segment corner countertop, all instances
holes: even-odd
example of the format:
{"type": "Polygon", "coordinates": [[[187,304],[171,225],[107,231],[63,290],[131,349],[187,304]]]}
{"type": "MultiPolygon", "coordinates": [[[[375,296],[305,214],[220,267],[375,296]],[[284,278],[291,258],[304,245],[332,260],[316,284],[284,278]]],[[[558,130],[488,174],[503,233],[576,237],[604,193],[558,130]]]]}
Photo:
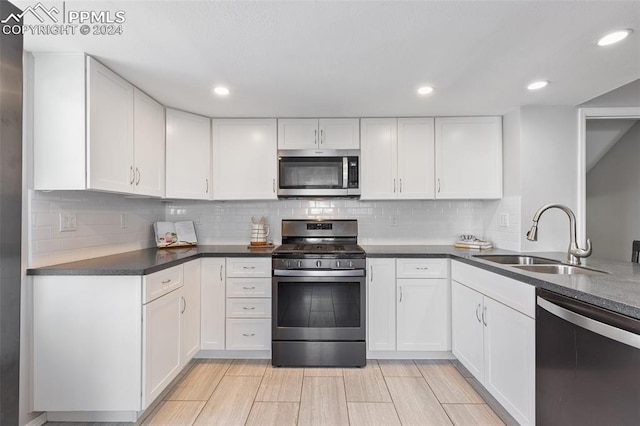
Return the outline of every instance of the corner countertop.
{"type": "MultiPolygon", "coordinates": [[[[398,257],[419,258],[448,258],[474,266],[616,312],[635,318],[640,319],[640,264],[628,262],[618,262],[594,258],[583,259],[583,266],[607,272],[606,274],[590,275],[559,275],[530,272],[491,262],[475,256],[489,254],[520,254],[512,251],[496,249],[482,251],[461,249],[445,245],[363,245],[368,258],[393,258],[398,257]]],[[[145,275],[202,257],[270,257],[273,249],[248,249],[246,245],[204,245],[189,248],[157,249],[153,248],[27,270],[27,275],[145,275]]],[[[528,252],[527,255],[549,258],[564,262],[566,253],[532,253],[528,252]]]]}
{"type": "Polygon", "coordinates": [[[27,269],[27,275],[109,275],[146,275],[202,257],[270,257],[273,248],[249,248],[245,245],[200,245],[195,247],[162,249],[152,248],[139,250],[101,257],[31,269],[27,269]]]}

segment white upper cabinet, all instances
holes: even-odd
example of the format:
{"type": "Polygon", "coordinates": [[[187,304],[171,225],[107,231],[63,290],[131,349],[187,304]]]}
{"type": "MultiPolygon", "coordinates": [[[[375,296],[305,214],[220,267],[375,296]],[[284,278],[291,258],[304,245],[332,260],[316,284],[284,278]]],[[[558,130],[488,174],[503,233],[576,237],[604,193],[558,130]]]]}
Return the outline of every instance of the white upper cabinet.
{"type": "Polygon", "coordinates": [[[128,193],[133,192],[135,176],[135,170],[133,162],[134,149],[133,130],[133,86],[101,64],[88,56],[87,61],[87,158],[88,162],[87,187],[91,189],[128,193]]]}
{"type": "Polygon", "coordinates": [[[165,188],[165,110],[163,106],[136,88],[134,88],[134,155],[135,175],[134,190],[136,194],[160,197],[164,196],[165,188]]]}
{"type": "Polygon", "coordinates": [[[213,119],[213,199],[218,200],[257,200],[276,199],[277,173],[277,128],[275,119],[213,119]]]}
{"type": "Polygon", "coordinates": [[[361,126],[362,141],[361,148],[361,199],[390,199],[397,198],[397,118],[379,118],[377,119],[361,119],[361,126]]]}
{"type": "Polygon", "coordinates": [[[359,120],[348,118],[339,118],[335,119],[278,119],[278,149],[282,150],[289,149],[359,149],[360,145],[359,120]]]}
{"type": "Polygon", "coordinates": [[[398,123],[398,153],[397,157],[398,165],[398,198],[405,199],[434,199],[434,118],[399,118],[398,123]]]}
{"type": "Polygon", "coordinates": [[[435,142],[436,198],[445,199],[493,199],[502,197],[502,122],[501,117],[449,117],[435,119],[435,142]]]}
{"type": "Polygon", "coordinates": [[[34,187],[38,190],[74,190],[89,189],[121,193],[154,196],[162,196],[164,192],[164,108],[96,60],[83,54],[36,53],[34,59],[34,187]]]}
{"type": "Polygon", "coordinates": [[[212,185],[210,172],[211,144],[211,120],[206,117],[167,108],[166,113],[166,197],[180,199],[199,199],[204,200],[211,199],[212,185]]]}
{"type": "Polygon", "coordinates": [[[362,183],[362,199],[432,199],[434,195],[433,153],[434,147],[433,118],[388,118],[384,119],[361,119],[362,142],[361,151],[362,165],[361,169],[362,183]]]}

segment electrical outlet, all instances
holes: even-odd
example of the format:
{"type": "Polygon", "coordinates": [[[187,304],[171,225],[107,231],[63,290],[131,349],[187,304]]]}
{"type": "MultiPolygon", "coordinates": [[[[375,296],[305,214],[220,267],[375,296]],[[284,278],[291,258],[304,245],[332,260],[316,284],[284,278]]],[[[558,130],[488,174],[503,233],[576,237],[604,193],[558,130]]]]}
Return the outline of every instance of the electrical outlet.
{"type": "Polygon", "coordinates": [[[122,213],[120,216],[120,221],[121,229],[126,229],[128,226],[128,216],[126,213],[122,213]]]}
{"type": "Polygon", "coordinates": [[[398,227],[398,216],[396,215],[392,215],[390,219],[391,223],[391,227],[398,227]]]}
{"type": "Polygon", "coordinates": [[[509,227],[509,214],[507,213],[501,213],[499,217],[499,226],[502,227],[509,227]]]}
{"type": "Polygon", "coordinates": [[[64,212],[59,214],[59,228],[60,232],[64,232],[77,231],[77,218],[75,213],[68,212],[64,212]]]}

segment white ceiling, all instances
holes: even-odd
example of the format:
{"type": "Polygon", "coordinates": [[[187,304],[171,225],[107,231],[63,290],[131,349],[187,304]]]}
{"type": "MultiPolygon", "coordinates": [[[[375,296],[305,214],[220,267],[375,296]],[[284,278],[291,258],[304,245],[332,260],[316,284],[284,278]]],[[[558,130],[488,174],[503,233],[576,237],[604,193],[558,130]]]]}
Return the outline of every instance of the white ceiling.
{"type": "MultiPolygon", "coordinates": [[[[523,105],[577,105],[640,77],[640,1],[375,1],[204,2],[200,1],[66,1],[66,10],[125,10],[124,35],[25,36],[26,51],[86,51],[166,105],[214,117],[297,117],[466,115],[503,114],[523,105]],[[605,48],[596,47],[595,40],[609,31],[620,28],[634,28],[634,33],[622,43],[605,48]],[[528,92],[524,86],[536,79],[548,79],[551,85],[539,92],[528,92]],[[231,95],[224,99],[212,96],[212,87],[218,83],[230,87],[231,95]],[[436,88],[432,95],[419,97],[415,90],[426,83],[436,88]]],[[[36,1],[11,0],[20,7],[35,5],[36,1]]],[[[62,2],[42,2],[62,8],[62,2]]],[[[38,23],[27,15],[26,23],[38,23]]]]}

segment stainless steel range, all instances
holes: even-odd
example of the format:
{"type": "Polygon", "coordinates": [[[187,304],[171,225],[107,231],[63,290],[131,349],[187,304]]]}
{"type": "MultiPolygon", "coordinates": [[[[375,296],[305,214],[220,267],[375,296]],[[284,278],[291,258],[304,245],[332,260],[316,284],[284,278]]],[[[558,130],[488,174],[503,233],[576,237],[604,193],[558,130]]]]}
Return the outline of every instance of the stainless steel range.
{"type": "Polygon", "coordinates": [[[342,367],[366,365],[365,323],[366,313],[365,251],[357,245],[358,224],[356,220],[282,220],[282,245],[275,249],[272,256],[273,286],[272,347],[272,365],[277,366],[325,366],[342,367]]]}

